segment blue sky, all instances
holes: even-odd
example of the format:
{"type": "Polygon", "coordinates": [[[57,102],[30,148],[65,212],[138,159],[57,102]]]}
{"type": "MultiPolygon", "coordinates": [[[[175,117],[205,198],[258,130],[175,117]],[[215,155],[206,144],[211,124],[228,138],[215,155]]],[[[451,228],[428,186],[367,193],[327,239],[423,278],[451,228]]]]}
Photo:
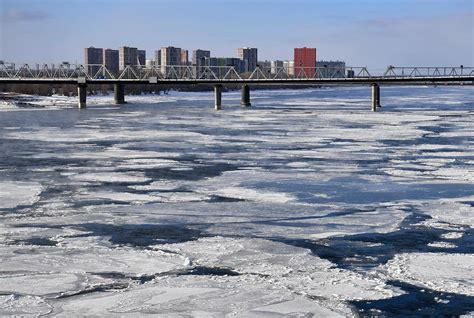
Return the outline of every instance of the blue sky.
{"type": "Polygon", "coordinates": [[[318,47],[318,59],[341,59],[353,66],[368,66],[372,68],[383,68],[389,65],[474,65],[474,0],[238,0],[7,0],[0,0],[0,59],[15,62],[83,62],[83,48],[90,46],[114,48],[125,45],[134,46],[147,50],[147,57],[152,57],[155,49],[164,46],[173,45],[191,50],[196,48],[209,49],[213,56],[235,56],[237,47],[250,46],[259,48],[259,59],[292,59],[293,47],[318,47]]]}

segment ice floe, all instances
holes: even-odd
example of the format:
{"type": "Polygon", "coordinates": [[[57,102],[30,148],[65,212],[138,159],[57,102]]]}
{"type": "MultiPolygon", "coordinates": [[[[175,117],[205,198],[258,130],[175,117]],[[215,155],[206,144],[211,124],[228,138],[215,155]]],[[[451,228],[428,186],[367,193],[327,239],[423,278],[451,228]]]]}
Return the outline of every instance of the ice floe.
{"type": "Polygon", "coordinates": [[[384,267],[390,277],[410,283],[439,291],[463,294],[473,296],[474,292],[473,286],[474,280],[472,273],[474,270],[474,255],[470,254],[423,253],[399,254],[384,267]]]}
{"type": "Polygon", "coordinates": [[[27,205],[32,205],[40,199],[40,195],[42,191],[42,187],[39,183],[33,182],[24,182],[0,181],[0,209],[10,209],[18,206],[27,205]]]}
{"type": "Polygon", "coordinates": [[[143,176],[142,174],[138,173],[111,172],[105,172],[103,173],[99,172],[97,173],[89,173],[73,174],[69,174],[69,178],[78,181],[108,183],[141,183],[146,182],[151,180],[143,176]]]}

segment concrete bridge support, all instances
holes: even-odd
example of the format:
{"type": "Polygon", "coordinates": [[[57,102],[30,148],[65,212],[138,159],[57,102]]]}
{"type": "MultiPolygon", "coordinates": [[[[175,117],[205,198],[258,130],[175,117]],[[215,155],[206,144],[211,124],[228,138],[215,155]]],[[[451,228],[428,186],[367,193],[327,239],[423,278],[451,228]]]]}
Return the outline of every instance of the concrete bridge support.
{"type": "Polygon", "coordinates": [[[78,90],[78,100],[79,98],[78,105],[79,109],[85,109],[86,107],[87,89],[87,85],[85,84],[80,84],[77,86],[78,90]]]}
{"type": "Polygon", "coordinates": [[[378,108],[382,107],[380,102],[381,98],[380,89],[380,84],[377,84],[377,95],[376,104],[377,108],[378,108]]]}
{"type": "Polygon", "coordinates": [[[215,110],[221,110],[222,96],[222,85],[215,85],[214,88],[215,106],[215,110]]]}
{"type": "Polygon", "coordinates": [[[124,94],[124,85],[119,83],[115,83],[114,86],[114,100],[115,104],[123,104],[125,103],[124,94]]]}
{"type": "Polygon", "coordinates": [[[250,89],[248,85],[246,84],[242,86],[241,104],[241,106],[242,106],[246,107],[251,106],[250,99],[250,89]]]}
{"type": "Polygon", "coordinates": [[[373,83],[372,86],[372,111],[377,111],[377,107],[380,107],[380,87],[377,83],[373,83]]]}

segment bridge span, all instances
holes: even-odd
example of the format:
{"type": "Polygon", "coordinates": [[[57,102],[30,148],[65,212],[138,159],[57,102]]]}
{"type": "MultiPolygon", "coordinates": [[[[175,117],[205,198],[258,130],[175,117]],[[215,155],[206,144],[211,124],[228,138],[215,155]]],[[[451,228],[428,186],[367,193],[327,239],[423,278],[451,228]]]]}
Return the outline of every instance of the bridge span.
{"type": "Polygon", "coordinates": [[[372,97],[371,108],[374,112],[381,106],[380,85],[433,84],[455,84],[474,83],[474,67],[400,67],[390,66],[382,72],[370,72],[367,67],[348,67],[344,69],[323,67],[308,68],[304,67],[295,67],[291,69],[283,67],[275,68],[257,67],[253,72],[239,73],[233,66],[142,66],[130,65],[119,71],[113,71],[103,65],[73,65],[65,63],[58,65],[36,64],[32,67],[28,64],[0,63],[0,84],[70,84],[77,85],[78,93],[78,108],[86,108],[87,90],[87,85],[96,84],[112,84],[114,88],[114,103],[119,104],[125,103],[125,93],[124,86],[130,84],[162,85],[213,85],[215,100],[214,108],[219,111],[222,106],[222,90],[224,86],[242,85],[241,106],[250,106],[250,87],[254,85],[292,86],[345,85],[370,85],[372,89],[372,97]]]}

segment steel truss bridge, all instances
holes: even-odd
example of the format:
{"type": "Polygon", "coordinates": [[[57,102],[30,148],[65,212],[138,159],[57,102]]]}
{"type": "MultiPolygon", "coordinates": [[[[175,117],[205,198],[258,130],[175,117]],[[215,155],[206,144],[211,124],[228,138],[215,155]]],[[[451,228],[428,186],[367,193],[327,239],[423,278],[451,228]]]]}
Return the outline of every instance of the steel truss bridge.
{"type": "Polygon", "coordinates": [[[39,64],[32,65],[26,64],[0,63],[0,84],[74,84],[78,85],[79,107],[86,108],[87,84],[114,84],[115,103],[120,104],[125,102],[123,85],[127,84],[184,85],[194,85],[205,84],[214,86],[215,96],[215,109],[221,109],[222,86],[242,84],[242,105],[250,107],[250,98],[249,85],[355,85],[372,85],[372,110],[376,111],[380,104],[380,84],[398,85],[407,84],[463,83],[468,82],[474,82],[474,67],[400,67],[390,66],[384,71],[372,72],[366,67],[347,67],[343,68],[317,67],[312,68],[295,66],[291,68],[281,67],[272,68],[259,66],[251,72],[243,73],[237,71],[234,66],[142,66],[130,65],[119,71],[113,70],[104,65],[74,65],[65,63],[57,65],[39,64]]]}

